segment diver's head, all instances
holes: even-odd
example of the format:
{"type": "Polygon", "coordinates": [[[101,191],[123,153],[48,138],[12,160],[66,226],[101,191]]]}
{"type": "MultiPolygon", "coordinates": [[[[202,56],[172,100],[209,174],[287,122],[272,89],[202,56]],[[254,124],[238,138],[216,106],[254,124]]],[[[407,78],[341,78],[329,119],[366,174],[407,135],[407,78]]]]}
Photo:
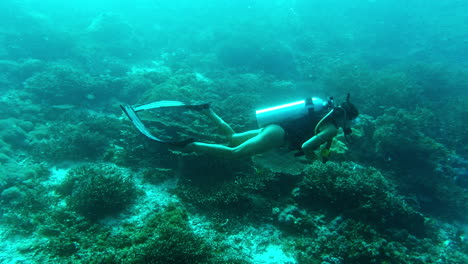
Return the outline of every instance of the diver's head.
{"type": "Polygon", "coordinates": [[[346,101],[341,104],[340,107],[344,110],[346,119],[346,121],[350,121],[355,119],[358,117],[359,113],[358,109],[355,106],[355,105],[350,102],[350,95],[348,92],[347,96],[346,101]]]}
{"type": "Polygon", "coordinates": [[[338,108],[342,114],[341,116],[342,122],[341,126],[344,132],[345,137],[347,142],[349,142],[348,136],[352,133],[351,126],[352,121],[356,119],[358,117],[359,113],[356,107],[350,101],[350,95],[348,92],[347,96],[346,101],[341,104],[338,108]]]}

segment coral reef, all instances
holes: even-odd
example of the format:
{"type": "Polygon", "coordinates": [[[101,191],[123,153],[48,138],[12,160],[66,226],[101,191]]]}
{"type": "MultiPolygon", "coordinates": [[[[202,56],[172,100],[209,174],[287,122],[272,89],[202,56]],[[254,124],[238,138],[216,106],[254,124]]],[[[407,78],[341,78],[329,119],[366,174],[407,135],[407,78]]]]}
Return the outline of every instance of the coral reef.
{"type": "Polygon", "coordinates": [[[0,71],[2,74],[0,80],[1,87],[5,88],[13,89],[21,86],[21,83],[34,74],[38,72],[43,70],[45,66],[43,61],[36,59],[26,59],[17,61],[13,60],[0,60],[0,71]]]}
{"type": "Polygon", "coordinates": [[[131,177],[121,170],[114,166],[101,164],[85,165],[74,168],[69,171],[67,176],[59,188],[59,193],[67,198],[67,205],[74,210],[92,220],[98,220],[104,217],[114,215],[127,208],[135,199],[137,195],[136,187],[131,177]]]}
{"type": "Polygon", "coordinates": [[[16,235],[29,235],[34,232],[38,224],[41,223],[39,215],[41,215],[48,207],[49,202],[48,191],[42,184],[49,177],[49,171],[44,165],[38,164],[31,164],[27,163],[19,164],[16,160],[4,163],[0,167],[0,194],[1,214],[0,223],[8,227],[6,234],[13,236],[16,235]]]}
{"type": "Polygon", "coordinates": [[[139,252],[129,263],[208,263],[213,257],[215,246],[208,243],[193,233],[188,224],[188,218],[185,212],[180,207],[173,205],[169,205],[167,209],[163,212],[155,214],[148,222],[144,229],[140,230],[135,234],[134,239],[139,242],[131,249],[135,252],[139,252]],[[154,233],[149,236],[148,233],[154,233]]]}
{"type": "Polygon", "coordinates": [[[246,170],[253,169],[247,161],[228,161],[219,159],[207,161],[206,157],[190,156],[184,159],[182,166],[179,172],[181,178],[180,183],[175,191],[182,200],[189,201],[198,207],[209,211],[215,208],[222,211],[224,210],[228,213],[250,211],[254,205],[255,196],[254,193],[244,191],[248,188],[254,192],[264,189],[265,183],[272,179],[272,175],[267,173],[263,174],[259,173],[253,177],[246,170]]]}
{"type": "MultiPolygon", "coordinates": [[[[217,255],[222,251],[213,243],[194,233],[189,224],[187,212],[179,204],[171,204],[159,211],[155,211],[143,224],[126,224],[124,228],[117,233],[113,232],[104,226],[89,225],[84,222],[70,219],[73,224],[71,229],[62,234],[57,234],[46,247],[47,251],[52,253],[58,260],[62,257],[71,257],[76,261],[82,263],[92,262],[111,263],[117,262],[136,263],[227,263],[243,263],[240,259],[233,256],[227,259],[217,255]],[[98,233],[93,239],[88,235],[92,233],[98,233]],[[102,251],[98,256],[94,254],[95,250],[102,251]],[[74,254],[80,252],[79,258],[74,254]],[[81,232],[78,227],[82,228],[81,232]]],[[[63,217],[69,218],[72,214],[63,217]]]]}
{"type": "Polygon", "coordinates": [[[426,169],[430,170],[439,163],[448,157],[449,151],[442,145],[430,138],[424,135],[418,122],[418,117],[410,112],[401,109],[391,108],[386,110],[384,115],[380,116],[376,121],[376,129],[372,138],[376,143],[376,153],[384,159],[388,159],[398,164],[398,168],[417,168],[422,170],[426,169]]]}
{"type": "Polygon", "coordinates": [[[19,120],[14,118],[10,118],[8,119],[4,119],[0,120],[0,131],[2,131],[0,134],[0,140],[10,145],[11,148],[16,148],[20,149],[26,147],[28,143],[28,133],[34,128],[34,124],[31,122],[23,120],[19,120]]]}
{"type": "Polygon", "coordinates": [[[48,126],[43,125],[39,126],[32,132],[33,136],[32,145],[33,153],[39,158],[55,162],[74,161],[95,160],[101,157],[109,144],[109,140],[104,135],[92,130],[87,129],[87,125],[81,126],[66,124],[55,123],[48,126]]]}
{"type": "Polygon", "coordinates": [[[461,187],[457,186],[454,181],[454,172],[451,168],[457,165],[451,165],[451,155],[449,150],[443,145],[437,142],[423,133],[420,124],[420,116],[401,109],[390,108],[383,115],[376,120],[376,129],[373,136],[376,146],[376,153],[385,164],[384,166],[393,170],[400,184],[400,188],[416,195],[419,199],[418,203],[423,209],[433,213],[454,216],[463,217],[466,213],[468,202],[468,197],[461,187]],[[433,194],[430,200],[424,199],[428,194],[433,194]]]}
{"type": "Polygon", "coordinates": [[[376,169],[369,167],[363,167],[357,164],[351,163],[345,163],[339,164],[332,162],[324,164],[320,162],[314,162],[305,171],[306,175],[300,184],[299,190],[297,191],[298,201],[305,206],[312,208],[320,208],[324,206],[333,212],[364,221],[368,223],[374,223],[379,228],[385,229],[395,227],[407,229],[409,232],[418,235],[423,235],[425,231],[424,217],[407,203],[401,195],[398,195],[393,184],[389,181],[376,169]]]}
{"type": "MultiPolygon", "coordinates": [[[[456,251],[449,252],[445,247],[434,247],[434,244],[442,243],[443,240],[437,238],[433,239],[419,239],[403,231],[394,230],[394,232],[388,236],[383,236],[374,228],[370,225],[350,219],[345,219],[340,216],[328,222],[322,221],[318,230],[312,235],[303,236],[296,239],[292,245],[296,249],[298,263],[413,263],[440,262],[449,261],[455,263],[462,263],[467,260],[465,256],[456,251]]],[[[447,240],[456,239],[454,236],[447,240]]]]}
{"type": "Polygon", "coordinates": [[[45,101],[50,104],[61,105],[71,104],[72,105],[85,105],[90,103],[93,91],[98,87],[92,77],[86,73],[69,65],[63,64],[56,64],[50,66],[42,72],[39,73],[27,79],[24,83],[24,89],[32,94],[30,95],[39,103],[45,101]]]}
{"type": "MultiPolygon", "coordinates": [[[[468,78],[466,34],[467,8],[466,1],[382,1],[195,1],[189,0],[123,1],[111,6],[102,3],[71,1],[24,1],[2,0],[0,4],[0,230],[0,263],[209,263],[301,264],[386,263],[468,263],[467,217],[468,213],[468,129],[467,124],[468,78]],[[328,163],[320,162],[319,149],[313,156],[297,157],[285,147],[247,159],[233,160],[186,153],[184,149],[152,141],[138,132],[118,106],[124,104],[141,104],[163,100],[175,100],[190,103],[208,103],[237,133],[257,128],[255,110],[314,96],[325,98],[332,96],[340,104],[348,93],[361,114],[352,124],[353,133],[348,141],[341,132],[335,137],[328,163]]],[[[146,127],[160,138],[174,140],[192,138],[204,142],[225,143],[227,139],[202,110],[165,108],[138,112],[146,127]]]]}

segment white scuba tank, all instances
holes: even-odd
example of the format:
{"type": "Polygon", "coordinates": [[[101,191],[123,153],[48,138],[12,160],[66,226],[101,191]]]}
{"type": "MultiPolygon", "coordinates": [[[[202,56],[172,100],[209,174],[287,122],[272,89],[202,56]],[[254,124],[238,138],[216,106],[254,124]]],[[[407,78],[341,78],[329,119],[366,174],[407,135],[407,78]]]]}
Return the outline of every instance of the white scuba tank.
{"type": "Polygon", "coordinates": [[[329,106],[329,102],[316,97],[311,97],[304,100],[293,102],[256,111],[256,115],[258,127],[263,127],[269,124],[282,122],[284,121],[297,119],[308,115],[310,111],[316,112],[320,112],[325,109],[329,106]]]}

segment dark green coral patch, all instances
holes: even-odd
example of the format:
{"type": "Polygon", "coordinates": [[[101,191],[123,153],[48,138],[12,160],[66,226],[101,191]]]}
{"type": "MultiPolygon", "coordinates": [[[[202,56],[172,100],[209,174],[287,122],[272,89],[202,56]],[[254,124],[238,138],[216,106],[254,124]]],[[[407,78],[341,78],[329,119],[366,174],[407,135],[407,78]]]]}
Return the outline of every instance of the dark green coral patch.
{"type": "Polygon", "coordinates": [[[46,160],[52,162],[77,161],[89,161],[98,159],[103,157],[107,150],[111,147],[111,143],[116,141],[120,134],[120,121],[110,118],[104,118],[87,114],[79,114],[70,112],[68,116],[80,121],[74,124],[58,122],[52,122],[36,126],[34,130],[30,132],[31,140],[31,149],[33,154],[42,160],[46,160]]]}
{"type": "Polygon", "coordinates": [[[51,104],[62,105],[68,104],[77,105],[82,105],[88,103],[89,99],[90,93],[94,91],[97,86],[96,79],[83,71],[72,66],[64,64],[55,64],[50,66],[45,70],[27,79],[24,83],[24,89],[29,92],[34,99],[38,102],[46,102],[51,104]]]}
{"type": "Polygon", "coordinates": [[[135,246],[134,250],[138,252],[135,258],[129,262],[134,263],[210,263],[213,256],[213,245],[211,245],[201,237],[195,234],[189,225],[186,210],[173,204],[168,206],[165,210],[154,215],[148,220],[148,225],[144,227],[143,232],[137,232],[144,243],[135,246]],[[157,235],[148,235],[153,232],[157,235]]]}
{"type": "Polygon", "coordinates": [[[27,133],[32,130],[33,126],[34,126],[32,122],[22,120],[13,118],[4,119],[0,120],[0,140],[1,140],[13,147],[17,147],[18,148],[27,146],[27,133]]]}
{"type": "Polygon", "coordinates": [[[339,164],[334,162],[330,162],[326,164],[319,162],[315,162],[306,169],[306,174],[303,180],[300,184],[300,189],[298,197],[299,201],[306,206],[318,209],[326,209],[335,213],[340,214],[374,224],[384,230],[388,228],[403,228],[415,234],[420,235],[424,234],[425,230],[424,217],[407,203],[402,196],[398,194],[393,184],[388,180],[376,169],[369,167],[363,167],[357,164],[351,163],[347,163],[339,164]]]}
{"type": "Polygon", "coordinates": [[[95,165],[85,165],[74,168],[70,170],[64,182],[60,185],[58,190],[61,194],[66,196],[68,206],[79,213],[92,220],[97,220],[107,216],[113,216],[121,212],[134,202],[137,195],[137,190],[133,179],[124,171],[114,166],[105,164],[97,164],[95,165]]]}
{"type": "Polygon", "coordinates": [[[272,195],[271,190],[272,186],[275,182],[276,175],[266,170],[256,170],[249,161],[244,160],[232,161],[234,160],[211,159],[209,160],[202,157],[186,157],[182,163],[180,171],[180,180],[178,186],[175,191],[179,198],[201,209],[205,210],[209,214],[221,212],[228,215],[247,214],[261,215],[270,211],[269,207],[270,203],[264,196],[272,195]]]}

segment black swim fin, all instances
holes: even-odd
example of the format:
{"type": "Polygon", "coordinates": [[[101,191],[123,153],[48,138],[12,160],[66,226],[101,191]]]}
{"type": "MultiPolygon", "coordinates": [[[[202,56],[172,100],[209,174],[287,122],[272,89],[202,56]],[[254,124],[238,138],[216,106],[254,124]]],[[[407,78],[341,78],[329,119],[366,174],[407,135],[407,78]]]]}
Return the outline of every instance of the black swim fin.
{"type": "MultiPolygon", "coordinates": [[[[157,102],[145,105],[134,108],[130,105],[119,105],[123,111],[129,118],[140,132],[147,137],[155,141],[166,144],[179,147],[183,147],[195,141],[192,137],[188,139],[179,141],[171,141],[163,140],[151,134],[151,133],[144,125],[139,117],[136,112],[141,111],[162,107],[186,106],[188,106],[184,104],[178,105],[164,103],[160,104],[156,104],[159,102],[157,102]]],[[[176,102],[174,101],[161,101],[164,102],[176,102]]]]}
{"type": "Polygon", "coordinates": [[[183,108],[193,110],[202,110],[207,109],[211,106],[210,105],[209,103],[197,104],[186,104],[182,102],[178,101],[158,101],[146,104],[133,107],[132,107],[135,112],[143,111],[148,110],[159,108],[183,108]]]}

